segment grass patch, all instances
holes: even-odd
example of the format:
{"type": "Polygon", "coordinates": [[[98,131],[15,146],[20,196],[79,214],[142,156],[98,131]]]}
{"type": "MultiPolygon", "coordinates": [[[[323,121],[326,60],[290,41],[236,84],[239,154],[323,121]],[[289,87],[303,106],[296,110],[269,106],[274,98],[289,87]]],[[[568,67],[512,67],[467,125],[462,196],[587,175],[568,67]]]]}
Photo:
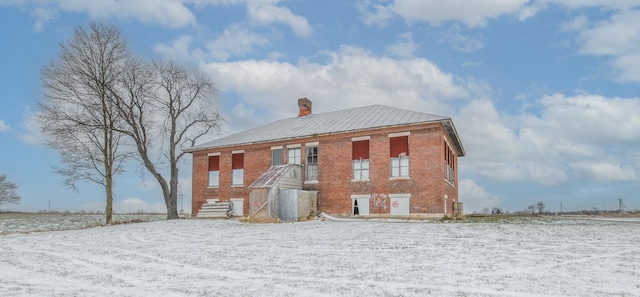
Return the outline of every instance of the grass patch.
{"type": "Polygon", "coordinates": [[[282,223],[279,219],[267,217],[243,217],[239,219],[240,222],[247,223],[263,224],[267,224],[282,223]]]}

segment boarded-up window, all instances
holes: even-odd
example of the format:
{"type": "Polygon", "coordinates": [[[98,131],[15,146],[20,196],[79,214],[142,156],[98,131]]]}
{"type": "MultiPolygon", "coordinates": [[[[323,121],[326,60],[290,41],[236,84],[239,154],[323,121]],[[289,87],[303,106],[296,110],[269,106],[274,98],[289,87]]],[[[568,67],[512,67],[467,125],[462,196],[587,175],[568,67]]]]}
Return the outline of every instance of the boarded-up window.
{"type": "Polygon", "coordinates": [[[408,140],[408,136],[402,136],[398,137],[394,137],[390,138],[390,157],[397,157],[403,155],[408,156],[409,154],[408,140]]]}
{"type": "Polygon", "coordinates": [[[273,149],[272,152],[272,166],[282,165],[283,164],[282,159],[282,154],[283,150],[281,149],[273,149]]]}
{"type": "Polygon", "coordinates": [[[208,169],[210,171],[218,171],[219,169],[219,156],[209,156],[209,160],[208,169]]]}
{"type": "Polygon", "coordinates": [[[369,159],[369,140],[364,140],[360,141],[353,141],[352,144],[352,159],[354,160],[365,159],[369,159]]]}
{"type": "Polygon", "coordinates": [[[410,197],[408,196],[406,197],[390,197],[390,204],[391,208],[390,213],[393,216],[409,216],[410,214],[410,197]]]}
{"type": "Polygon", "coordinates": [[[244,167],[244,154],[242,153],[238,153],[240,154],[233,154],[232,157],[232,169],[243,169],[244,167]]]}

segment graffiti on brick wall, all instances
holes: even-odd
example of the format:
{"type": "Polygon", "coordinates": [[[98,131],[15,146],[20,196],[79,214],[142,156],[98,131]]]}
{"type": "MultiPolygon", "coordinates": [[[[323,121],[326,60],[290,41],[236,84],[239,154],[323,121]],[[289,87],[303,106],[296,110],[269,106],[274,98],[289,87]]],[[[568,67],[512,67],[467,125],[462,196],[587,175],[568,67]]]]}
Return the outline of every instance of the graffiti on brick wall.
{"type": "Polygon", "coordinates": [[[383,193],[376,193],[371,195],[371,199],[372,203],[374,209],[382,209],[386,210],[387,208],[388,195],[383,193]]]}

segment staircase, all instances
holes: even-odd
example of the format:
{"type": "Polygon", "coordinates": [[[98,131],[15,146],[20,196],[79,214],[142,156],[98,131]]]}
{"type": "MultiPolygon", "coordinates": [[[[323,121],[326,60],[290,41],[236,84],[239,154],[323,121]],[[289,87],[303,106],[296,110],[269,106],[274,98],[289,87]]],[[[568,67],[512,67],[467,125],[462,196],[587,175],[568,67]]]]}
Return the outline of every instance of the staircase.
{"type": "Polygon", "coordinates": [[[233,216],[233,207],[232,202],[208,202],[203,204],[201,208],[198,212],[196,218],[229,218],[233,216]]]}

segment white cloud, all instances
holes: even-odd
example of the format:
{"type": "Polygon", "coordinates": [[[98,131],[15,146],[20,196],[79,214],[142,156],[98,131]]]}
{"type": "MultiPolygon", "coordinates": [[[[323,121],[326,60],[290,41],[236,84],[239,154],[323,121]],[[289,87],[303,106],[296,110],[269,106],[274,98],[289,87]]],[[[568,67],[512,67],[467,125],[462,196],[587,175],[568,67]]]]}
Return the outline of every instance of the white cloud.
{"type": "Polygon", "coordinates": [[[310,37],[313,31],[306,18],[295,14],[288,8],[284,7],[276,6],[278,0],[256,0],[254,1],[248,1],[247,4],[249,19],[251,23],[262,25],[267,25],[273,23],[283,23],[289,26],[298,37],[310,37]]]}
{"type": "Polygon", "coordinates": [[[640,10],[628,10],[613,15],[610,20],[596,23],[593,27],[582,30],[577,39],[580,46],[579,53],[587,55],[604,56],[612,58],[610,65],[615,72],[615,79],[627,82],[636,82],[640,81],[640,47],[636,46],[640,43],[640,10]]]}
{"type": "Polygon", "coordinates": [[[38,120],[37,116],[37,112],[33,112],[26,114],[22,123],[24,134],[20,136],[20,140],[24,143],[31,145],[43,145],[46,141],[46,136],[41,131],[41,126],[38,120]]]}
{"type": "Polygon", "coordinates": [[[453,49],[466,53],[471,53],[479,50],[484,47],[484,43],[480,37],[472,37],[462,34],[461,30],[458,26],[454,25],[452,28],[445,30],[441,33],[440,41],[451,45],[453,49]]]}
{"type": "Polygon", "coordinates": [[[358,1],[358,7],[362,19],[365,24],[370,26],[373,25],[383,26],[387,25],[390,20],[396,15],[391,8],[380,4],[374,3],[371,1],[358,1]]]}
{"type": "Polygon", "coordinates": [[[395,44],[386,47],[386,51],[398,57],[403,58],[411,58],[414,56],[414,52],[419,48],[418,44],[414,42],[411,32],[406,32],[399,35],[399,41],[395,44]]]}
{"type": "Polygon", "coordinates": [[[37,8],[32,12],[32,16],[36,18],[36,21],[33,28],[35,32],[42,32],[44,29],[44,25],[50,21],[55,18],[56,13],[54,10],[43,8],[37,8]]]}
{"type": "Polygon", "coordinates": [[[587,17],[582,14],[578,16],[567,22],[563,23],[559,28],[563,31],[580,31],[585,29],[588,27],[589,21],[587,17]]]}
{"type": "MultiPolygon", "coordinates": [[[[623,11],[638,8],[640,5],[637,0],[487,0],[483,1],[467,0],[440,1],[436,0],[425,0],[421,1],[409,0],[360,0],[358,6],[363,22],[368,25],[374,25],[385,26],[394,16],[399,16],[409,23],[425,22],[435,26],[449,21],[462,23],[469,27],[481,27],[486,25],[489,20],[505,16],[516,16],[520,21],[524,21],[553,6],[560,7],[572,11],[587,8],[600,8],[606,10],[623,11]]],[[[565,25],[568,26],[577,26],[579,23],[565,25]]],[[[579,18],[574,20],[579,22],[584,21],[579,18]]]]}
{"type": "Polygon", "coordinates": [[[196,19],[189,9],[180,1],[172,0],[130,0],[126,1],[108,0],[79,1],[75,0],[61,0],[58,5],[60,9],[73,12],[85,13],[95,19],[108,19],[112,18],[129,19],[134,19],[146,24],[157,24],[168,27],[177,28],[196,24],[196,19]]]}
{"type": "Polygon", "coordinates": [[[158,43],[153,47],[154,51],[166,57],[171,57],[174,61],[187,62],[197,61],[205,59],[206,55],[202,50],[198,49],[191,49],[193,37],[188,35],[183,35],[173,40],[170,44],[158,43]]]}
{"type": "Polygon", "coordinates": [[[398,60],[375,56],[363,49],[345,46],[334,52],[325,52],[329,59],[325,64],[302,61],[296,64],[273,61],[265,61],[247,60],[228,63],[211,63],[205,66],[204,70],[211,74],[214,81],[218,82],[223,91],[239,93],[244,103],[273,112],[270,116],[274,118],[289,117],[298,113],[295,100],[300,97],[307,97],[314,100],[314,112],[318,112],[362,105],[363,101],[369,104],[382,104],[405,107],[410,106],[414,109],[434,113],[451,114],[452,110],[447,100],[458,98],[467,98],[469,94],[461,80],[448,73],[443,72],[434,63],[422,58],[404,59],[398,60]]]}
{"type": "Polygon", "coordinates": [[[620,165],[618,161],[614,160],[614,163],[609,163],[605,161],[581,162],[570,165],[578,174],[585,175],[599,182],[638,180],[637,169],[630,165],[620,165]]]}
{"type": "MultiPolygon", "coordinates": [[[[198,4],[205,1],[191,0],[94,0],[90,1],[74,0],[61,0],[53,1],[31,0],[21,0],[11,1],[4,0],[0,6],[23,6],[33,10],[31,14],[36,20],[34,24],[34,31],[40,31],[44,30],[44,25],[53,19],[62,12],[85,13],[93,19],[103,20],[115,18],[128,20],[132,19],[147,24],[154,24],[173,28],[177,28],[196,24],[196,19],[191,10],[184,5],[195,1],[198,4]]],[[[209,4],[214,4],[219,5],[234,1],[206,1],[209,4]]]]}
{"type": "Polygon", "coordinates": [[[429,23],[433,25],[438,25],[447,21],[458,21],[463,23],[470,27],[485,26],[488,19],[496,18],[502,15],[518,13],[529,0],[487,0],[483,1],[469,0],[454,0],[450,1],[428,0],[419,1],[407,0],[395,0],[392,6],[393,11],[404,18],[409,22],[421,21],[429,23]]]}
{"type": "Polygon", "coordinates": [[[492,102],[487,100],[473,101],[461,109],[455,120],[463,142],[468,153],[464,163],[471,171],[491,180],[504,181],[529,181],[546,185],[562,184],[574,179],[581,179],[600,182],[622,180],[638,180],[637,172],[640,167],[640,163],[632,148],[640,146],[640,116],[637,112],[640,108],[640,98],[608,98],[597,95],[579,95],[570,97],[560,94],[542,96],[535,106],[536,114],[511,115],[498,112],[492,102]]]}
{"type": "Polygon", "coordinates": [[[491,209],[494,207],[500,207],[500,199],[495,195],[490,193],[470,179],[464,179],[459,182],[459,201],[463,203],[464,211],[466,213],[481,212],[485,208],[491,209]]]}
{"type": "Polygon", "coordinates": [[[142,200],[143,199],[132,197],[134,198],[128,198],[121,201],[115,201],[113,207],[114,212],[119,213],[136,213],[140,212],[151,213],[166,213],[166,207],[164,202],[158,202],[152,204],[142,200]]]}
{"type": "Polygon", "coordinates": [[[11,127],[2,120],[0,120],[0,132],[8,131],[10,128],[11,127]]]}
{"type": "Polygon", "coordinates": [[[573,142],[593,145],[616,142],[640,142],[640,113],[636,112],[640,109],[640,98],[607,98],[600,95],[580,95],[569,97],[562,94],[542,96],[539,102],[544,112],[541,118],[525,118],[525,123],[531,127],[546,133],[552,133],[557,137],[567,139],[573,142]]]}
{"type": "Polygon", "coordinates": [[[261,35],[251,32],[246,28],[240,25],[233,25],[224,30],[223,34],[206,45],[211,55],[218,60],[226,61],[231,56],[241,56],[252,53],[254,46],[265,46],[268,42],[267,38],[261,35]]]}
{"type": "Polygon", "coordinates": [[[535,2],[546,3],[558,5],[565,7],[569,9],[576,9],[594,7],[600,7],[605,9],[616,10],[624,10],[640,6],[637,0],[539,0],[535,2]]]}

